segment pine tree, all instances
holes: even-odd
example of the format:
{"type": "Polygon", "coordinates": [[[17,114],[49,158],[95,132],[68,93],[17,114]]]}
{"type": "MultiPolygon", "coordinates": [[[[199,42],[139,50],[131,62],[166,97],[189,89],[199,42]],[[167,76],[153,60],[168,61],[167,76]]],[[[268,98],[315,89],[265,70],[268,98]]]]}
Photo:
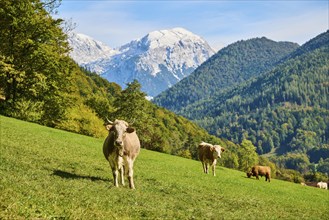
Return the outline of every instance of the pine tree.
{"type": "Polygon", "coordinates": [[[154,124],[154,118],[151,118],[152,106],[146,98],[146,94],[141,91],[141,87],[140,83],[136,80],[132,82],[127,84],[127,88],[123,90],[119,96],[115,99],[114,104],[117,108],[115,112],[113,113],[112,117],[116,119],[122,119],[133,125],[136,129],[138,134],[144,134],[140,136],[140,138],[142,143],[142,147],[150,148],[152,133],[155,132],[152,127],[154,124]]]}
{"type": "Polygon", "coordinates": [[[123,90],[119,96],[118,96],[114,102],[114,104],[117,108],[115,112],[114,113],[114,117],[120,119],[121,119],[132,122],[135,121],[135,123],[140,124],[140,121],[144,121],[146,116],[146,110],[145,112],[147,105],[146,103],[147,101],[145,97],[147,95],[141,91],[141,86],[137,80],[135,80],[132,82],[127,84],[127,88],[123,90]]]}

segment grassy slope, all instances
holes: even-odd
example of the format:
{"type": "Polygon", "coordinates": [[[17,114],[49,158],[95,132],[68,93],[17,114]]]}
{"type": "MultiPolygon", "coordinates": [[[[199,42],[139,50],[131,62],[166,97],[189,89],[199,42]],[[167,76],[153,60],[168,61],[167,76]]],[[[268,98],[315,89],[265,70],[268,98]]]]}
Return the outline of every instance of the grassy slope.
{"type": "Polygon", "coordinates": [[[1,145],[0,164],[0,219],[27,219],[42,218],[49,219],[53,218],[74,219],[160,219],[164,218],[173,219],[273,219],[329,219],[329,191],[295,184],[274,179],[271,183],[246,178],[244,173],[220,167],[217,168],[217,176],[206,175],[201,172],[201,166],[200,162],[150,151],[142,150],[135,164],[135,179],[136,191],[130,190],[127,186],[118,188],[112,187],[112,178],[108,164],[102,154],[102,139],[97,139],[45,127],[34,124],[0,116],[1,145]]]}

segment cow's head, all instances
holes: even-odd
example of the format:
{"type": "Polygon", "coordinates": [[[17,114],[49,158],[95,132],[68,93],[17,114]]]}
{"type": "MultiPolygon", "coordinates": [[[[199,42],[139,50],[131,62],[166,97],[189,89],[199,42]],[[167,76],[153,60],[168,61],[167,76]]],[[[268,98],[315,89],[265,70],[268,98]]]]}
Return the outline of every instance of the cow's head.
{"type": "Polygon", "coordinates": [[[225,149],[219,145],[214,145],[210,148],[213,153],[214,158],[219,158],[223,157],[221,155],[221,153],[225,151],[225,149]]]}
{"type": "Polygon", "coordinates": [[[248,178],[250,178],[252,176],[252,172],[250,171],[246,173],[248,178]]]}
{"type": "Polygon", "coordinates": [[[213,145],[211,148],[211,150],[213,153],[214,158],[221,158],[221,153],[225,151],[225,149],[219,145],[213,145]]]}
{"type": "Polygon", "coordinates": [[[114,135],[114,146],[117,147],[118,151],[120,156],[123,156],[124,152],[124,140],[126,136],[127,133],[131,133],[135,131],[135,129],[131,127],[129,127],[129,124],[125,121],[116,119],[114,122],[112,122],[107,119],[107,123],[105,125],[107,130],[114,135]]]}

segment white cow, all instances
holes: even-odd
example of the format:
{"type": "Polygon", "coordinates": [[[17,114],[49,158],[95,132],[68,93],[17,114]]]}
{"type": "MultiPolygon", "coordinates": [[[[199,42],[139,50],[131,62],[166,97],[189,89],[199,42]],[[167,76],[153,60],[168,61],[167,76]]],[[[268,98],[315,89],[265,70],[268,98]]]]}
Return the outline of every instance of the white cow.
{"type": "Polygon", "coordinates": [[[323,181],[317,183],[317,187],[321,189],[321,188],[324,189],[328,189],[328,186],[326,182],[321,182],[323,181]]]}

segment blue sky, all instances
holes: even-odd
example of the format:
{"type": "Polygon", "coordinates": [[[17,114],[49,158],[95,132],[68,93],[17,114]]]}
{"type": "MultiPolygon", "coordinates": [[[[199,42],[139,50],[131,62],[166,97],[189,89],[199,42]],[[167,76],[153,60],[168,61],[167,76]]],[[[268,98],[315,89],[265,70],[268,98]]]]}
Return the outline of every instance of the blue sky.
{"type": "Polygon", "coordinates": [[[62,4],[58,9],[58,16],[67,20],[71,19],[76,25],[75,32],[82,33],[90,36],[97,40],[104,42],[114,48],[130,42],[132,40],[140,38],[152,31],[181,27],[186,29],[202,37],[213,47],[217,49],[240,40],[244,40],[256,37],[265,37],[277,41],[290,41],[302,44],[319,34],[329,29],[329,1],[304,0],[302,1],[293,0],[287,1],[250,1],[246,0],[220,1],[212,0],[214,1],[141,1],[77,0],[62,0],[62,4]]]}

